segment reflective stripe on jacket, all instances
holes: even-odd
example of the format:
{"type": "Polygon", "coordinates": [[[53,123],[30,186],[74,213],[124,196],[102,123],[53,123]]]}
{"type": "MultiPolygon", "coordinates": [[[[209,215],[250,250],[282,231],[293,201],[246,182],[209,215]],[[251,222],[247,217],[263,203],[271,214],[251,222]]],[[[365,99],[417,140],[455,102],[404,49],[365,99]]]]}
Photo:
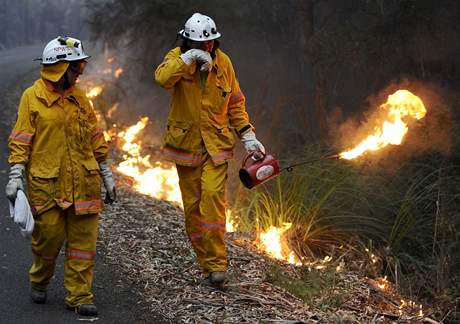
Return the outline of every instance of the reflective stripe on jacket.
{"type": "Polygon", "coordinates": [[[52,85],[41,79],[36,81],[34,85],[24,91],[19,106],[17,120],[9,139],[10,156],[8,160],[10,164],[22,163],[27,166],[28,195],[30,204],[35,213],[39,214],[57,205],[64,209],[75,205],[76,214],[91,214],[100,212],[102,207],[100,188],[101,182],[98,163],[106,159],[108,151],[108,147],[103,135],[102,130],[98,128],[95,113],[84,92],[78,88],[74,88],[66,92],[62,97],[52,90],[52,85]]]}
{"type": "Polygon", "coordinates": [[[253,129],[245,109],[245,97],[241,90],[229,57],[221,49],[216,50],[212,68],[203,86],[199,69],[195,62],[188,67],[180,57],[180,48],[176,48],[168,52],[164,60],[155,71],[155,78],[159,85],[171,91],[172,95],[171,104],[164,141],[163,152],[164,157],[180,165],[189,166],[195,166],[201,164],[205,152],[208,152],[215,164],[221,164],[233,157],[234,138],[231,128],[235,129],[239,136],[249,130],[253,129]]]}

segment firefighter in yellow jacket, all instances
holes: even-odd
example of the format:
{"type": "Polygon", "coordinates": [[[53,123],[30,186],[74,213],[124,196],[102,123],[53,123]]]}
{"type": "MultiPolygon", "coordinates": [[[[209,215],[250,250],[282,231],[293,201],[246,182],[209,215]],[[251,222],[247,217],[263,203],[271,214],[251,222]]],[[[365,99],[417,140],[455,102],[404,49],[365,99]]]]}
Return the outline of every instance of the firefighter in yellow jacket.
{"type": "Polygon", "coordinates": [[[64,273],[64,284],[67,291],[65,303],[67,307],[82,315],[97,316],[97,309],[93,302],[92,286],[98,228],[98,213],[102,210],[101,193],[101,176],[106,189],[106,203],[111,203],[116,199],[115,186],[111,170],[106,160],[108,149],[102,129],[98,128],[95,114],[84,92],[75,86],[77,78],[83,73],[88,56],[84,51],[82,43],[78,39],[67,37],[58,37],[47,44],[43,52],[41,78],[24,91],[19,106],[17,120],[9,139],[9,162],[11,166],[6,191],[7,197],[14,202],[18,190],[27,190],[27,194],[35,219],[35,226],[32,238],[33,263],[29,272],[32,302],[45,304],[47,287],[54,273],[56,259],[63,243],[66,239],[64,273]]]}
{"type": "Polygon", "coordinates": [[[163,153],[164,157],[176,163],[184,207],[186,230],[195,251],[204,275],[211,284],[220,288],[226,280],[227,260],[224,238],[226,221],[225,212],[226,207],[225,192],[228,165],[227,161],[233,157],[234,137],[232,131],[234,129],[248,152],[265,152],[263,145],[256,139],[253,127],[245,110],[245,99],[238,82],[230,59],[219,47],[218,39],[220,35],[213,20],[207,16],[195,12],[179,33],[182,40],[182,45],[168,52],[164,60],[156,69],[155,77],[159,85],[170,91],[172,96],[171,105],[164,142],[163,153]]]}

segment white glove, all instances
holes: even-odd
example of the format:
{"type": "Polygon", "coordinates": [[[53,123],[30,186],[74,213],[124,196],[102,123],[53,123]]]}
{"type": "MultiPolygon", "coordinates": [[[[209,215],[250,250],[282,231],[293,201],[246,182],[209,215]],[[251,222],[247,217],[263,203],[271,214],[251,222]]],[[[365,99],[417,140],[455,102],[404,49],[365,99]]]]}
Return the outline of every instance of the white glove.
{"type": "Polygon", "coordinates": [[[186,52],[180,55],[181,59],[188,65],[190,65],[194,62],[196,62],[201,65],[200,70],[204,72],[205,71],[210,71],[212,67],[212,58],[209,52],[204,51],[199,49],[191,49],[186,52]]]}
{"type": "Polygon", "coordinates": [[[16,165],[11,166],[9,174],[9,181],[6,186],[5,191],[7,197],[10,201],[14,203],[16,199],[17,196],[17,192],[19,189],[24,191],[25,183],[25,165],[23,164],[14,164],[16,165]]]}
{"type": "Polygon", "coordinates": [[[116,201],[116,192],[115,183],[111,169],[107,162],[108,161],[104,161],[100,163],[99,164],[100,170],[105,189],[106,189],[106,195],[104,201],[104,203],[109,204],[111,204],[116,201]]]}
{"type": "Polygon", "coordinates": [[[200,64],[201,64],[200,71],[204,72],[207,71],[207,72],[211,71],[212,67],[212,58],[209,52],[205,51],[199,50],[201,52],[197,53],[196,61],[200,64]]]}
{"type": "Polygon", "coordinates": [[[245,148],[248,153],[259,152],[263,152],[261,153],[265,154],[265,149],[261,142],[257,140],[255,133],[253,131],[249,131],[242,135],[242,136],[241,140],[245,148]]]}

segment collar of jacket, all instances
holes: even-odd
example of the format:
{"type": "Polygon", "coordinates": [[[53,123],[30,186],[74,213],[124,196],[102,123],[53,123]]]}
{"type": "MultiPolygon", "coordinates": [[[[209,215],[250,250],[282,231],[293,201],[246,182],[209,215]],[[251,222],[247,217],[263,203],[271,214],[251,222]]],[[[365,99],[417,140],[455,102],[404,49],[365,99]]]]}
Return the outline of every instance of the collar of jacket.
{"type": "Polygon", "coordinates": [[[213,69],[215,69],[217,76],[221,76],[223,73],[224,72],[222,68],[219,68],[219,66],[223,67],[223,54],[221,50],[219,49],[217,49],[215,55],[215,57],[213,61],[213,69]]]}
{"type": "Polygon", "coordinates": [[[76,87],[72,87],[65,91],[63,95],[59,94],[55,89],[51,82],[43,79],[40,79],[35,82],[35,95],[46,103],[47,107],[51,107],[55,102],[61,98],[73,97],[76,101],[76,97],[72,95],[76,87]]]}

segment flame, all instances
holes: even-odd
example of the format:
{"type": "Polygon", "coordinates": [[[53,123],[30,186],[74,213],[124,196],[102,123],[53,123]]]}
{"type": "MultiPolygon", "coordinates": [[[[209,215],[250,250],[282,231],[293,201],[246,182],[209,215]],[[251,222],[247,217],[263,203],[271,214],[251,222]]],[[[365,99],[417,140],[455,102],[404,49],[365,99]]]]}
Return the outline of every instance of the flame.
{"type": "Polygon", "coordinates": [[[289,263],[297,265],[303,265],[293,251],[289,250],[286,244],[282,242],[282,237],[285,232],[291,228],[292,223],[285,223],[280,227],[270,226],[268,230],[258,234],[258,243],[256,243],[257,247],[272,257],[276,259],[283,260],[289,263]]]}
{"type": "Polygon", "coordinates": [[[395,145],[399,145],[404,137],[408,130],[408,124],[403,120],[409,117],[418,120],[422,119],[426,114],[426,110],[424,105],[420,98],[416,96],[407,90],[399,90],[389,96],[387,102],[380,106],[380,110],[386,115],[383,121],[377,120],[381,124],[374,127],[374,133],[370,135],[354,148],[348,151],[340,153],[340,157],[346,159],[353,159],[368,151],[376,151],[390,144],[395,145]]]}
{"type": "MultiPolygon", "coordinates": [[[[103,115],[96,109],[97,118],[102,127],[107,129],[104,133],[104,137],[108,142],[115,138],[119,138],[120,149],[124,152],[123,161],[118,164],[117,169],[118,171],[134,180],[133,188],[139,192],[153,197],[159,199],[170,201],[182,207],[182,202],[177,172],[174,166],[169,164],[158,162],[150,162],[150,155],[141,155],[142,142],[137,140],[139,134],[146,126],[148,122],[148,117],[141,118],[135,125],[131,126],[120,132],[117,131],[117,124],[113,123],[112,127],[107,127],[106,122],[103,115]]],[[[93,107],[92,99],[100,95],[105,87],[100,85],[94,86],[91,81],[87,81],[87,85],[89,89],[86,94],[93,107]]],[[[230,210],[226,210],[226,228],[228,232],[235,232],[238,226],[236,219],[230,210]]],[[[114,112],[118,110],[120,104],[116,103],[104,114],[108,118],[112,118],[114,112]]],[[[123,69],[118,67],[113,74],[117,79],[123,72],[123,69]]],[[[112,68],[108,68],[104,70],[99,70],[99,73],[106,74],[112,74],[112,68]]],[[[110,64],[114,62],[114,57],[107,59],[107,63],[110,64]]]]}
{"type": "Polygon", "coordinates": [[[92,99],[98,96],[99,96],[103,89],[103,87],[101,86],[96,86],[92,88],[91,88],[89,92],[86,93],[87,97],[90,99],[92,99]]]}
{"type": "Polygon", "coordinates": [[[282,234],[289,229],[293,225],[290,223],[284,223],[282,227],[279,228],[272,226],[265,232],[259,234],[260,243],[261,243],[259,247],[263,249],[266,253],[275,258],[282,260],[286,260],[285,256],[282,251],[281,238],[282,234]]]}
{"type": "Polygon", "coordinates": [[[111,133],[107,131],[105,131],[103,132],[104,138],[106,141],[106,142],[110,142],[112,139],[111,133]]]}
{"type": "Polygon", "coordinates": [[[338,273],[344,271],[345,267],[345,263],[344,261],[340,261],[340,263],[336,266],[335,271],[338,273]]]}
{"type": "Polygon", "coordinates": [[[142,141],[135,142],[138,135],[146,126],[148,122],[148,117],[143,117],[139,122],[125,130],[118,133],[118,137],[124,143],[121,148],[126,154],[123,156],[125,160],[118,165],[117,170],[123,174],[127,175],[135,180],[134,189],[141,193],[148,195],[155,198],[173,202],[182,206],[182,202],[177,172],[174,166],[170,166],[160,162],[157,162],[152,165],[150,162],[150,155],[142,156],[141,151],[142,141]]]}
{"type": "Polygon", "coordinates": [[[112,118],[114,112],[115,113],[118,109],[119,104],[117,103],[115,104],[108,110],[106,114],[107,118],[112,118]]]}
{"type": "Polygon", "coordinates": [[[115,78],[116,78],[118,79],[121,75],[123,73],[123,69],[121,68],[117,68],[114,73],[115,78]]]}
{"type": "Polygon", "coordinates": [[[237,231],[238,223],[237,225],[236,220],[231,210],[227,208],[226,213],[226,232],[232,233],[237,231]]]}
{"type": "Polygon", "coordinates": [[[383,277],[385,278],[379,278],[377,284],[377,285],[380,289],[385,290],[388,288],[388,283],[389,285],[387,278],[387,276],[383,277]]]}
{"type": "MultiPolygon", "coordinates": [[[[122,144],[121,149],[126,153],[123,157],[125,160],[118,164],[117,170],[121,173],[135,180],[134,189],[143,194],[148,195],[157,199],[166,200],[177,204],[182,207],[182,201],[179,184],[179,180],[176,169],[174,166],[159,162],[150,163],[150,155],[141,156],[142,141],[136,141],[139,134],[146,126],[148,122],[148,117],[144,117],[134,125],[129,127],[125,130],[118,133],[117,136],[121,140],[122,144]]],[[[226,232],[235,232],[238,226],[236,219],[230,209],[226,209],[226,232]]],[[[113,129],[106,133],[111,137],[117,125],[113,124],[113,129]]]]}
{"type": "Polygon", "coordinates": [[[411,300],[407,300],[401,299],[398,308],[399,315],[402,316],[404,310],[409,314],[415,314],[419,317],[424,317],[423,306],[422,304],[418,304],[415,302],[411,300]]]}

